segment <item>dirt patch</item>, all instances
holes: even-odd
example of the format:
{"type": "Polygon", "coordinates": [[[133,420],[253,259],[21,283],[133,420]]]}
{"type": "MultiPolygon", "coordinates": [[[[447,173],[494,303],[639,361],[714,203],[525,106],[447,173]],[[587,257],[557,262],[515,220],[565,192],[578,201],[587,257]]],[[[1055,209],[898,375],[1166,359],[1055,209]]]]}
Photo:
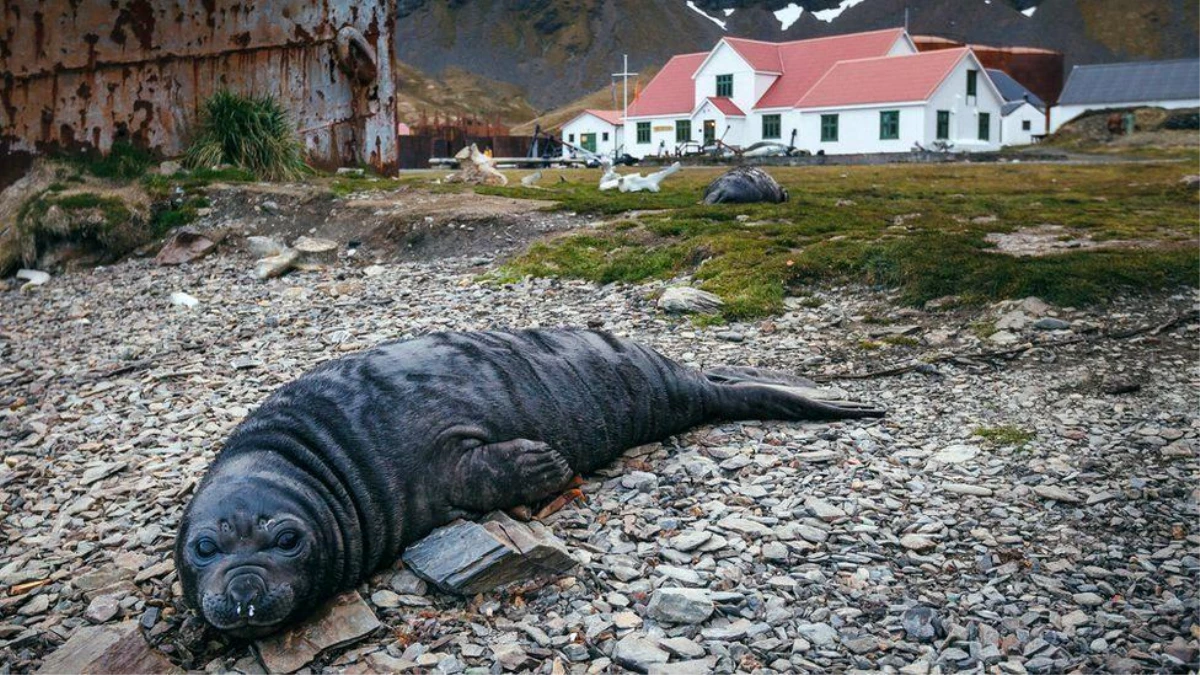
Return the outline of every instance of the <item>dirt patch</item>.
{"type": "Polygon", "coordinates": [[[551,232],[573,229],[585,221],[578,217],[546,210],[552,202],[463,193],[440,193],[408,186],[391,190],[354,194],[341,199],[319,185],[216,186],[208,191],[213,207],[207,225],[230,228],[234,234],[269,236],[288,243],[303,235],[334,240],[344,247],[354,244],[364,260],[410,261],[462,256],[491,257],[507,254],[533,239],[551,232]]]}
{"type": "Polygon", "coordinates": [[[997,252],[1019,257],[1035,257],[1080,250],[1147,248],[1158,246],[1158,242],[1143,240],[1114,240],[1096,241],[1085,235],[1069,231],[1062,226],[1046,224],[1031,228],[1025,228],[1009,233],[988,233],[985,240],[994,244],[997,252]]]}

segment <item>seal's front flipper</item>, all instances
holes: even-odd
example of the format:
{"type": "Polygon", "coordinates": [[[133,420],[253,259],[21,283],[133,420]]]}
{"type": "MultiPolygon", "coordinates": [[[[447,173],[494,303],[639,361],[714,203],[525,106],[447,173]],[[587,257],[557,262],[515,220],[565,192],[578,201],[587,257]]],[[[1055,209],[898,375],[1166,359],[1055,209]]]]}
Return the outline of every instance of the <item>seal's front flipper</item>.
{"type": "Polygon", "coordinates": [[[486,512],[536,502],[556,494],[568,485],[575,473],[560,454],[545,443],[521,439],[499,443],[482,445],[465,450],[452,469],[450,497],[454,507],[471,511],[486,512]]]}

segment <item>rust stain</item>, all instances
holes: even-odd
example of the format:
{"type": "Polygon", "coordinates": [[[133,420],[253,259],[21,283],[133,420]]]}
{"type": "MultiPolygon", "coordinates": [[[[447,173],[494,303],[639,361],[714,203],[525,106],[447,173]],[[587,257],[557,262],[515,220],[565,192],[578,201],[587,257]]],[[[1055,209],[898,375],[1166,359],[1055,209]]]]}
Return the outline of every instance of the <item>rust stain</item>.
{"type": "Polygon", "coordinates": [[[128,139],[169,157],[181,153],[203,101],[220,89],[276,96],[291,114],[316,163],[324,166],[368,162],[385,171],[397,166],[396,123],[393,52],[395,0],[324,0],[315,3],[292,0],[199,0],[128,0],[47,2],[43,0],[0,0],[0,165],[30,155],[67,147],[106,152],[115,140],[128,139]],[[352,48],[352,68],[338,66],[338,35],[350,27],[364,38],[370,49],[352,48]]]}

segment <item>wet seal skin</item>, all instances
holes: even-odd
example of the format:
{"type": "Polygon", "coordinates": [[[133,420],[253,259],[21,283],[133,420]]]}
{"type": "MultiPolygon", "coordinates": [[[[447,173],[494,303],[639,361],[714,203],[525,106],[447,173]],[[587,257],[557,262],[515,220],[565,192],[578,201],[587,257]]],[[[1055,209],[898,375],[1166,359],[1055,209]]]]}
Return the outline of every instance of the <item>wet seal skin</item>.
{"type": "Polygon", "coordinates": [[[639,344],[602,332],[570,329],[436,334],[384,345],[324,364],[276,391],[232,433],[183,513],[174,556],[187,601],[215,627],[239,637],[259,637],[306,616],[324,601],[397,559],[404,546],[455,519],[536,502],[562,491],[576,474],[586,474],[613,462],[625,449],[663,439],[703,423],[727,420],[819,420],[881,416],[883,411],[858,403],[812,399],[814,383],[803,378],[749,368],[688,369],[639,344]]]}

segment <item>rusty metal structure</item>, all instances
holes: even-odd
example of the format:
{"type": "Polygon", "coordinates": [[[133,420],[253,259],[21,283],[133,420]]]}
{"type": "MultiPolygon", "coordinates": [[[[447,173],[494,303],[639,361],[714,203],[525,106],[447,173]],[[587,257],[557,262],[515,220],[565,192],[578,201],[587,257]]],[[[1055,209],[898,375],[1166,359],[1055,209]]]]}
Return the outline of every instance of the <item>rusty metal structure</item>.
{"type": "Polygon", "coordinates": [[[393,45],[397,0],[0,0],[0,187],[26,167],[34,156],[55,151],[108,150],[116,140],[125,140],[168,157],[182,153],[202,102],[217,91],[274,96],[291,114],[315,164],[326,166],[365,163],[385,172],[397,167],[397,143],[393,45]]]}
{"type": "Polygon", "coordinates": [[[915,34],[912,39],[920,52],[970,46],[984,67],[1004,71],[1051,106],[1056,104],[1064,87],[1065,63],[1063,52],[1031,47],[1006,47],[972,44],[949,38],[915,34]]]}

